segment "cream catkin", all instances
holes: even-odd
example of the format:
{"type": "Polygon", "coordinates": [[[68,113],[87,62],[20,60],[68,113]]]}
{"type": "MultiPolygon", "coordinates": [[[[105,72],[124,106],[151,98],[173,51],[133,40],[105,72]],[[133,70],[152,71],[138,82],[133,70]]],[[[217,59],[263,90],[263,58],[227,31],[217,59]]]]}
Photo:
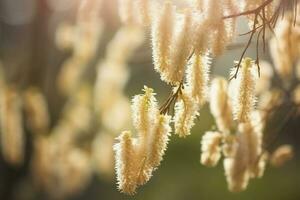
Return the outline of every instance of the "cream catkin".
{"type": "Polygon", "coordinates": [[[253,125],[250,123],[243,123],[239,125],[239,129],[244,135],[246,137],[248,149],[248,166],[249,172],[251,177],[256,177],[258,173],[259,170],[258,169],[259,157],[262,151],[261,145],[262,143],[262,136],[261,132],[256,132],[254,129],[253,125]]]}
{"type": "Polygon", "coordinates": [[[191,96],[199,105],[203,105],[206,100],[207,100],[208,94],[208,85],[209,77],[210,63],[209,59],[207,55],[199,55],[195,54],[192,58],[192,62],[188,66],[186,72],[187,70],[186,80],[187,90],[188,92],[191,96]]]}
{"type": "Polygon", "coordinates": [[[156,127],[154,128],[152,137],[150,141],[149,147],[149,151],[148,158],[149,156],[148,163],[146,163],[154,168],[155,168],[160,165],[161,160],[162,161],[164,153],[165,153],[169,139],[170,134],[171,130],[170,124],[171,118],[169,115],[159,115],[158,119],[156,119],[156,127]]]}
{"type": "MultiPolygon", "coordinates": [[[[287,18],[287,17],[277,23],[279,24],[277,25],[275,30],[276,36],[270,40],[270,52],[273,59],[275,68],[279,76],[283,79],[290,79],[292,75],[293,69],[294,59],[293,52],[294,46],[299,46],[297,45],[293,45],[298,43],[292,38],[293,34],[292,30],[293,24],[292,20],[287,18]]],[[[299,55],[300,54],[297,54],[297,59],[299,55]]]]}
{"type": "MultiPolygon", "coordinates": [[[[143,95],[138,95],[133,98],[133,102],[132,109],[134,114],[133,118],[133,122],[138,134],[136,139],[133,139],[135,144],[131,146],[134,152],[133,156],[125,157],[129,159],[124,161],[120,159],[120,150],[117,151],[117,149],[121,149],[122,141],[115,145],[116,156],[116,169],[120,175],[120,169],[126,162],[133,163],[134,168],[131,168],[131,172],[132,172],[134,176],[133,183],[129,182],[123,182],[121,189],[124,193],[133,194],[137,186],[145,184],[149,180],[152,175],[152,172],[157,168],[161,161],[167,146],[171,129],[170,124],[171,116],[165,115],[160,115],[159,112],[154,94],[152,89],[145,86],[143,95]],[[123,188],[129,188],[130,189],[122,189],[123,188]]],[[[118,180],[123,179],[119,178],[118,180]]]]}
{"type": "Polygon", "coordinates": [[[248,172],[248,159],[249,161],[248,153],[249,149],[248,151],[247,139],[243,133],[238,133],[236,143],[234,143],[234,153],[232,157],[228,157],[224,159],[224,168],[229,190],[233,192],[239,192],[247,188],[250,176],[248,172]]]}
{"type": "Polygon", "coordinates": [[[230,102],[230,100],[227,93],[228,91],[228,85],[227,81],[223,78],[219,77],[213,79],[210,90],[210,100],[209,98],[210,106],[210,110],[216,121],[216,122],[218,129],[224,133],[229,133],[232,128],[233,124],[232,110],[230,102]]]}
{"type": "Polygon", "coordinates": [[[170,59],[170,66],[168,70],[166,70],[166,76],[161,77],[168,83],[175,84],[176,84],[180,83],[183,79],[184,74],[187,63],[192,50],[192,40],[191,42],[192,35],[192,31],[193,25],[192,16],[191,11],[187,10],[182,14],[184,15],[177,16],[183,19],[177,21],[175,28],[175,38],[171,46],[170,59]]]}
{"type": "Polygon", "coordinates": [[[210,31],[209,22],[208,20],[204,19],[203,15],[195,15],[195,30],[192,43],[193,43],[193,46],[195,54],[204,54],[208,51],[209,45],[209,36],[206,32],[210,31]]]}
{"type": "Polygon", "coordinates": [[[221,151],[220,144],[222,137],[221,133],[217,132],[212,132],[208,131],[210,132],[206,132],[202,138],[201,143],[201,153],[202,151],[201,158],[201,163],[204,165],[211,167],[216,166],[218,162],[221,157],[221,151]]]}
{"type": "Polygon", "coordinates": [[[144,26],[147,26],[151,24],[151,16],[152,2],[154,1],[150,0],[136,0],[136,6],[138,18],[139,23],[144,26]]]}
{"type": "Polygon", "coordinates": [[[255,95],[255,87],[256,75],[253,68],[255,67],[250,58],[245,58],[242,62],[239,73],[236,79],[231,80],[231,90],[230,90],[232,98],[232,105],[234,118],[240,122],[245,122],[249,120],[251,112],[253,109],[256,100],[255,95]]]}
{"type": "Polygon", "coordinates": [[[130,194],[134,194],[137,186],[136,172],[137,174],[136,166],[137,162],[135,160],[136,156],[135,143],[131,137],[131,133],[128,131],[124,131],[118,138],[120,142],[114,145],[115,157],[116,167],[116,171],[118,183],[118,188],[123,192],[130,194]]]}
{"type": "Polygon", "coordinates": [[[227,32],[225,24],[222,20],[217,26],[218,27],[215,31],[211,40],[211,51],[214,56],[218,56],[222,54],[225,49],[225,48],[229,41],[227,36],[227,32]]]}
{"type": "Polygon", "coordinates": [[[190,131],[194,124],[194,121],[197,115],[199,115],[198,111],[198,107],[197,103],[193,100],[185,90],[183,90],[179,97],[179,101],[176,102],[175,107],[174,123],[175,129],[175,134],[179,135],[179,137],[185,137],[189,135],[190,135],[190,131]]]}
{"type": "Polygon", "coordinates": [[[154,13],[154,18],[151,29],[152,45],[152,50],[154,66],[155,70],[159,72],[163,80],[165,80],[166,75],[166,71],[168,71],[171,66],[170,65],[170,47],[173,34],[173,29],[175,10],[172,4],[168,2],[163,5],[162,11],[158,11],[154,13]]]}
{"type": "Polygon", "coordinates": [[[141,137],[140,139],[145,142],[147,141],[147,137],[152,127],[151,125],[155,119],[157,115],[158,110],[157,107],[157,103],[154,96],[153,89],[149,88],[145,86],[144,89],[145,94],[143,95],[137,95],[133,98],[132,103],[132,112],[133,124],[136,129],[139,133],[141,137]]]}
{"type": "Polygon", "coordinates": [[[137,179],[139,185],[142,185],[147,182],[150,178],[152,174],[153,167],[147,164],[149,157],[147,156],[149,149],[148,143],[153,134],[153,128],[154,122],[159,112],[158,107],[156,100],[154,96],[153,89],[144,86],[144,95],[138,95],[133,98],[132,108],[133,124],[138,132],[138,160],[141,161],[137,164],[138,166],[138,175],[137,179]]]}

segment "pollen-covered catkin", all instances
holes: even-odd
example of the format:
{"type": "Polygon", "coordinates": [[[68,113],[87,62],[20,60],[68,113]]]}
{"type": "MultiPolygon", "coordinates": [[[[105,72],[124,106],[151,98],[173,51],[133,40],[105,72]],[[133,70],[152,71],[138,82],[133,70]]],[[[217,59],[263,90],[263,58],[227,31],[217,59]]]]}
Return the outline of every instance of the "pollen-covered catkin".
{"type": "Polygon", "coordinates": [[[119,143],[115,144],[114,147],[115,154],[116,170],[117,177],[118,183],[118,187],[122,192],[130,194],[134,194],[137,187],[137,179],[136,175],[137,171],[136,166],[137,163],[135,159],[137,157],[136,154],[136,149],[135,151],[136,146],[135,141],[131,138],[131,134],[129,131],[125,131],[117,138],[119,139],[119,143]]]}
{"type": "Polygon", "coordinates": [[[150,165],[148,165],[148,159],[152,159],[148,157],[149,149],[149,142],[152,138],[155,124],[154,123],[159,113],[157,102],[155,98],[155,93],[153,93],[153,89],[148,87],[144,86],[144,95],[138,95],[133,98],[132,110],[133,120],[133,124],[138,132],[138,155],[137,155],[139,162],[137,165],[138,169],[137,181],[139,185],[143,185],[149,180],[152,175],[153,167],[150,165]]]}
{"type": "Polygon", "coordinates": [[[220,131],[224,133],[229,133],[233,125],[232,112],[229,96],[228,98],[228,85],[227,81],[223,78],[219,77],[213,79],[210,90],[210,100],[209,98],[210,106],[210,110],[216,121],[217,126],[220,131]]]}
{"type": "Polygon", "coordinates": [[[169,115],[159,115],[156,120],[156,127],[154,128],[152,138],[150,139],[149,146],[148,162],[147,164],[154,168],[158,167],[163,158],[163,156],[166,150],[171,130],[170,124],[171,118],[169,115]]]}
{"type": "Polygon", "coordinates": [[[216,26],[218,27],[213,34],[212,40],[211,43],[211,51],[214,56],[218,56],[222,54],[225,49],[225,48],[229,41],[227,36],[227,32],[225,24],[226,23],[222,21],[216,26]]]}
{"type": "Polygon", "coordinates": [[[258,173],[258,167],[259,161],[259,157],[262,151],[261,145],[262,143],[262,136],[261,132],[256,132],[255,129],[252,124],[248,122],[249,123],[241,123],[239,126],[239,131],[242,132],[247,141],[248,151],[248,169],[251,177],[256,177],[258,173]]]}
{"type": "Polygon", "coordinates": [[[209,59],[207,55],[203,55],[195,54],[192,58],[190,63],[187,68],[186,83],[188,92],[191,96],[199,105],[203,105],[206,100],[207,100],[208,94],[208,85],[209,77],[210,63],[209,59]]]}
{"type": "Polygon", "coordinates": [[[132,112],[133,124],[137,131],[139,132],[140,136],[140,142],[146,142],[148,138],[150,132],[153,127],[152,128],[153,121],[154,121],[156,117],[158,112],[156,99],[154,98],[155,93],[153,93],[153,89],[149,88],[145,86],[144,89],[144,94],[142,95],[137,95],[133,98],[132,103],[132,112]]]}
{"type": "Polygon", "coordinates": [[[182,90],[182,92],[179,97],[179,100],[176,102],[175,107],[174,123],[175,129],[175,134],[179,135],[179,137],[185,137],[189,135],[190,135],[190,131],[194,124],[194,121],[197,115],[199,114],[198,111],[199,106],[198,105],[189,95],[186,90],[182,90]]]}
{"type": "Polygon", "coordinates": [[[220,145],[222,137],[222,134],[218,132],[211,132],[209,131],[204,134],[201,141],[201,163],[204,165],[212,167],[216,165],[218,162],[221,156],[221,149],[220,145]]]}
{"type": "Polygon", "coordinates": [[[168,71],[171,66],[170,65],[170,47],[172,39],[173,34],[173,30],[175,15],[175,10],[173,6],[170,2],[166,2],[160,12],[159,8],[154,14],[154,18],[151,29],[152,46],[152,50],[154,66],[155,70],[159,72],[163,80],[164,80],[166,75],[166,71],[168,71]]]}
{"type": "MultiPolygon", "coordinates": [[[[137,139],[130,139],[131,143],[130,148],[133,152],[131,156],[125,158],[128,160],[125,162],[133,163],[130,169],[132,174],[129,176],[133,177],[131,182],[129,181],[122,182],[122,168],[125,161],[120,160],[121,156],[121,148],[124,143],[121,139],[119,143],[115,145],[116,168],[118,176],[118,181],[122,183],[120,189],[125,193],[131,194],[135,192],[136,187],[145,184],[149,180],[152,175],[152,172],[157,168],[161,161],[167,146],[171,129],[170,124],[171,116],[167,115],[160,115],[155,96],[155,94],[152,89],[145,86],[143,95],[136,95],[133,99],[132,105],[133,115],[133,124],[137,131],[137,139]]],[[[120,138],[124,137],[124,134],[130,134],[126,130],[120,137],[120,138]]]]}
{"type": "Polygon", "coordinates": [[[279,76],[283,79],[290,79],[292,78],[293,68],[294,63],[298,58],[299,60],[299,47],[297,40],[298,39],[300,34],[295,31],[296,29],[294,25],[293,18],[287,15],[284,19],[279,21],[275,29],[276,37],[272,38],[270,41],[270,52],[273,59],[275,68],[279,76]]]}
{"type": "Polygon", "coordinates": [[[152,0],[136,0],[136,6],[138,18],[138,22],[143,26],[145,26],[150,25],[151,21],[152,1],[153,2],[152,0]]]}
{"type": "Polygon", "coordinates": [[[225,1],[215,0],[209,0],[211,1],[206,1],[206,10],[205,14],[206,24],[209,28],[209,31],[212,33],[209,39],[210,39],[210,49],[213,55],[216,56],[221,55],[225,49],[226,46],[230,41],[232,37],[234,30],[234,22],[226,21],[222,19],[223,15],[224,15],[226,10],[225,11],[226,6],[228,7],[225,1]]]}
{"type": "Polygon", "coordinates": [[[192,34],[192,27],[193,29],[192,21],[193,23],[192,16],[190,10],[185,10],[185,11],[181,16],[179,13],[177,17],[180,19],[176,21],[175,32],[175,37],[173,42],[172,42],[170,54],[170,67],[166,71],[165,76],[162,77],[164,81],[168,82],[166,83],[176,84],[180,83],[183,79],[184,74],[188,59],[192,51],[192,40],[191,42],[192,34]]]}
{"type": "Polygon", "coordinates": [[[240,67],[240,71],[239,72],[236,79],[231,80],[230,90],[232,99],[232,104],[234,119],[238,120],[240,122],[245,122],[249,120],[252,111],[256,100],[255,93],[255,83],[257,75],[255,74],[254,67],[255,67],[250,58],[245,58],[242,62],[240,67]]]}
{"type": "Polygon", "coordinates": [[[224,159],[224,168],[229,190],[233,192],[238,192],[246,189],[247,186],[249,181],[250,176],[248,172],[248,159],[249,161],[248,155],[249,155],[248,151],[247,139],[243,133],[238,133],[236,142],[232,145],[234,145],[234,153],[232,157],[228,157],[224,159]]]}

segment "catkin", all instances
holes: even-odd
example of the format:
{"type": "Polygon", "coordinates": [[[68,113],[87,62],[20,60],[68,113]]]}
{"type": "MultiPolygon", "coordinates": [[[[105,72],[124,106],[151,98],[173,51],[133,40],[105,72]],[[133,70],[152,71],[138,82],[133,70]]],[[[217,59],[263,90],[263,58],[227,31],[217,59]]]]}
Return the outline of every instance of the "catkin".
{"type": "MultiPolygon", "coordinates": [[[[120,188],[124,193],[133,194],[137,186],[145,184],[149,180],[152,175],[152,172],[157,168],[161,161],[167,146],[171,129],[170,125],[171,117],[167,115],[160,115],[159,112],[154,94],[152,89],[145,86],[143,95],[138,95],[133,98],[132,108],[133,112],[133,124],[137,131],[138,135],[137,139],[134,139],[134,145],[129,145],[133,152],[130,156],[125,159],[120,159],[121,150],[122,140],[117,144],[115,146],[116,156],[115,154],[116,162],[116,167],[118,174],[121,174],[121,170],[122,166],[129,165],[125,163],[132,163],[133,167],[130,168],[131,177],[135,176],[130,183],[130,181],[121,181],[124,176],[118,175],[118,181],[122,183],[120,188]]],[[[119,137],[123,137],[125,133],[128,135],[130,133],[125,132],[119,137]]]]}
{"type": "Polygon", "coordinates": [[[218,127],[218,129],[224,133],[229,133],[232,128],[233,124],[232,110],[229,97],[228,96],[227,92],[228,88],[228,84],[226,80],[223,78],[219,77],[214,79],[213,79],[210,90],[210,100],[209,98],[210,106],[210,110],[216,121],[216,123],[218,127]]]}
{"type": "Polygon", "coordinates": [[[183,79],[184,74],[187,63],[192,50],[192,40],[191,42],[192,34],[192,26],[193,28],[192,19],[192,15],[190,12],[190,10],[186,10],[183,15],[184,16],[179,16],[177,17],[182,17],[182,19],[177,21],[175,28],[175,38],[171,46],[170,59],[170,66],[168,70],[166,70],[166,76],[162,77],[167,83],[176,84],[180,83],[183,79]]]}
{"type": "Polygon", "coordinates": [[[251,112],[253,109],[256,100],[255,95],[255,87],[256,75],[253,68],[256,67],[252,64],[252,60],[249,58],[245,58],[242,62],[240,68],[239,75],[238,73],[237,78],[232,80],[231,83],[231,88],[230,90],[232,98],[232,104],[234,119],[238,120],[240,122],[245,122],[249,120],[251,112]]]}
{"type": "Polygon", "coordinates": [[[133,139],[131,138],[131,134],[129,131],[125,131],[118,138],[120,142],[114,145],[115,157],[116,167],[116,171],[118,183],[118,188],[123,192],[130,194],[134,194],[137,186],[136,172],[137,174],[136,166],[137,162],[135,160],[136,156],[135,143],[133,139]]]}
{"type": "Polygon", "coordinates": [[[150,140],[149,145],[149,153],[148,158],[149,156],[148,162],[147,164],[154,168],[158,167],[166,150],[170,135],[171,129],[170,125],[171,117],[167,115],[159,115],[156,120],[156,126],[154,129],[152,137],[150,140]]]}
{"type": "Polygon", "coordinates": [[[201,163],[204,165],[212,167],[215,166],[218,162],[221,156],[221,151],[220,144],[222,137],[222,135],[218,132],[206,132],[202,138],[201,143],[201,152],[202,150],[201,159],[201,163]]]}
{"type": "Polygon", "coordinates": [[[154,66],[155,70],[159,72],[163,80],[165,79],[166,74],[165,74],[167,70],[171,67],[170,64],[170,47],[173,34],[173,24],[175,12],[174,8],[172,4],[168,2],[169,3],[165,3],[163,7],[161,12],[157,11],[154,15],[154,20],[151,29],[152,46],[152,50],[154,66]]]}
{"type": "Polygon", "coordinates": [[[206,33],[209,31],[210,31],[209,22],[209,21],[205,19],[204,20],[202,15],[195,15],[196,20],[195,21],[195,30],[192,43],[193,43],[194,53],[197,55],[206,53],[209,47],[209,34],[206,33]]]}
{"type": "Polygon", "coordinates": [[[157,103],[154,96],[153,89],[149,88],[145,86],[144,89],[145,94],[141,95],[137,95],[133,98],[132,103],[132,112],[133,124],[136,129],[139,133],[141,137],[140,139],[141,141],[145,141],[147,140],[147,136],[151,130],[152,126],[151,125],[153,121],[157,115],[157,103]]]}
{"type": "Polygon", "coordinates": [[[199,113],[198,112],[198,107],[197,103],[193,100],[185,90],[183,90],[179,97],[179,101],[176,102],[175,107],[174,123],[175,129],[175,134],[179,135],[179,137],[185,137],[189,135],[190,135],[190,131],[194,124],[194,121],[196,117],[199,113]]]}
{"type": "Polygon", "coordinates": [[[139,23],[144,26],[146,26],[150,24],[151,22],[151,18],[152,0],[136,0],[136,6],[138,18],[139,23]]]}
{"type": "Polygon", "coordinates": [[[224,168],[229,190],[233,192],[238,192],[243,190],[247,187],[249,180],[250,177],[248,171],[248,150],[247,139],[243,133],[238,133],[237,136],[237,141],[234,145],[234,152],[233,157],[229,157],[224,159],[224,168]]]}
{"type": "Polygon", "coordinates": [[[192,58],[192,62],[188,65],[187,70],[186,81],[187,79],[187,90],[188,92],[191,96],[199,105],[203,105],[207,98],[208,94],[208,86],[209,76],[210,64],[209,59],[207,55],[199,55],[195,54],[192,58]]]}
{"type": "Polygon", "coordinates": [[[211,40],[211,51],[214,56],[218,56],[222,54],[225,49],[226,45],[227,45],[229,40],[228,40],[226,27],[224,22],[222,21],[216,26],[218,27],[215,31],[211,40]]]}
{"type": "Polygon", "coordinates": [[[242,132],[247,141],[248,151],[248,169],[251,177],[256,177],[258,173],[259,170],[258,169],[259,157],[262,151],[261,146],[262,140],[262,136],[261,132],[256,132],[254,129],[253,125],[250,123],[243,123],[239,125],[239,129],[241,133],[242,132]]]}

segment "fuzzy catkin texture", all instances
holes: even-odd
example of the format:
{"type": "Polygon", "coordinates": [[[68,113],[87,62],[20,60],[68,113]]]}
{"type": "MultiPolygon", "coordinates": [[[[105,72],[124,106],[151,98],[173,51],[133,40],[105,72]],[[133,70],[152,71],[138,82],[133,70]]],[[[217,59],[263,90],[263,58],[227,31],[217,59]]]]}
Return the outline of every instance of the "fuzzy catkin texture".
{"type": "Polygon", "coordinates": [[[173,26],[174,20],[175,10],[172,4],[168,2],[169,3],[165,3],[161,11],[158,9],[154,14],[154,18],[151,29],[152,47],[152,53],[154,65],[155,70],[160,73],[162,80],[166,80],[166,71],[168,71],[171,66],[170,65],[170,47],[173,34],[173,26]]]}
{"type": "Polygon", "coordinates": [[[217,132],[206,132],[202,138],[201,143],[201,153],[202,151],[201,158],[201,163],[204,165],[211,167],[216,166],[218,162],[221,157],[221,149],[220,144],[222,137],[221,133],[217,132]]]}
{"type": "Polygon", "coordinates": [[[203,15],[196,15],[194,16],[195,20],[194,24],[195,30],[193,37],[193,41],[192,41],[194,49],[195,54],[203,54],[207,52],[210,44],[209,42],[210,38],[208,33],[207,35],[207,32],[210,31],[209,22],[208,20],[204,19],[203,15]]]}
{"type": "Polygon", "coordinates": [[[186,80],[187,90],[188,92],[191,96],[199,105],[203,105],[206,101],[208,96],[208,83],[209,79],[210,63],[209,57],[206,55],[199,55],[195,54],[192,58],[192,62],[188,65],[187,70],[186,80]]]}
{"type": "Polygon", "coordinates": [[[190,10],[186,10],[182,15],[178,14],[178,19],[176,22],[174,37],[174,40],[171,46],[170,59],[170,66],[168,70],[166,70],[166,76],[162,77],[166,82],[174,85],[180,83],[183,79],[184,74],[187,63],[192,50],[192,40],[191,42],[193,25],[192,16],[190,10]]]}
{"type": "Polygon", "coordinates": [[[222,21],[216,26],[219,27],[215,30],[213,35],[211,39],[211,51],[214,56],[218,56],[222,54],[224,52],[225,48],[228,43],[227,31],[226,28],[225,23],[226,22],[222,21]]]}
{"type": "Polygon", "coordinates": [[[25,139],[23,129],[23,124],[21,102],[20,97],[17,92],[16,88],[12,87],[3,87],[1,93],[1,102],[0,100],[1,108],[1,145],[3,157],[7,162],[14,165],[18,165],[22,164],[24,157],[25,149],[24,147],[25,143],[25,139]]]}
{"type": "Polygon", "coordinates": [[[158,113],[158,107],[157,102],[155,98],[155,93],[153,93],[153,89],[149,88],[145,86],[144,89],[144,94],[142,95],[137,95],[133,98],[132,103],[132,114],[133,124],[139,134],[139,141],[143,146],[146,142],[153,127],[153,124],[158,113]]]}
{"type": "Polygon", "coordinates": [[[206,11],[205,9],[206,14],[206,18],[209,22],[210,26],[217,26],[222,20],[224,9],[224,2],[221,0],[207,0],[205,1],[205,5],[206,11]]]}
{"type": "Polygon", "coordinates": [[[260,132],[256,132],[255,129],[251,123],[243,123],[239,125],[239,129],[244,135],[247,141],[248,151],[248,166],[249,172],[251,177],[255,177],[258,176],[260,170],[258,168],[259,161],[259,157],[262,151],[262,133],[260,132]]]}
{"type": "Polygon", "coordinates": [[[271,55],[273,59],[276,71],[280,77],[284,80],[288,79],[288,80],[292,78],[293,74],[293,66],[297,63],[295,63],[299,58],[300,51],[299,44],[300,38],[299,40],[300,30],[299,25],[294,26],[293,20],[289,13],[287,13],[284,19],[279,21],[276,26],[275,30],[276,36],[270,40],[270,49],[271,55]]]}
{"type": "Polygon", "coordinates": [[[232,109],[231,106],[230,100],[228,96],[228,85],[227,81],[223,78],[219,77],[213,79],[210,90],[210,101],[209,99],[210,105],[210,110],[216,121],[217,126],[220,131],[224,133],[229,133],[233,125],[232,109]]]}
{"type": "Polygon", "coordinates": [[[224,159],[224,166],[225,174],[228,185],[229,190],[233,192],[239,192],[245,190],[247,186],[249,181],[250,175],[248,172],[248,161],[249,159],[248,154],[249,156],[248,151],[249,151],[247,143],[247,139],[243,133],[238,133],[237,136],[237,141],[234,145],[234,152],[233,157],[228,157],[224,159]]]}
{"type": "Polygon", "coordinates": [[[137,176],[136,178],[137,172],[136,165],[137,163],[135,159],[136,157],[136,152],[135,147],[136,149],[135,141],[131,138],[131,134],[129,131],[125,131],[118,138],[120,142],[114,145],[115,157],[116,175],[117,173],[118,188],[123,192],[129,194],[134,194],[137,186],[137,176]]]}
{"type": "Polygon", "coordinates": [[[160,115],[159,112],[154,94],[152,89],[145,86],[143,95],[138,95],[134,97],[132,106],[133,112],[133,122],[138,134],[138,139],[131,139],[131,134],[127,131],[123,132],[119,138],[120,142],[116,144],[114,148],[116,153],[115,155],[116,161],[116,169],[118,177],[119,187],[124,193],[133,194],[138,186],[145,184],[151,177],[154,170],[159,166],[167,146],[171,130],[170,123],[171,117],[167,115],[160,115]],[[130,150],[125,151],[126,148],[130,150]],[[125,154],[131,154],[128,156],[125,154]]]}
{"type": "Polygon", "coordinates": [[[148,165],[149,165],[154,168],[158,167],[163,158],[163,156],[166,150],[170,135],[171,131],[170,123],[171,121],[171,116],[167,115],[159,115],[157,120],[156,118],[156,126],[154,129],[152,137],[150,141],[149,142],[148,165]]]}
{"type": "MultiPolygon", "coordinates": [[[[236,79],[231,80],[230,90],[232,99],[232,104],[234,119],[240,122],[245,122],[249,121],[250,116],[255,104],[256,99],[255,94],[255,84],[257,76],[255,73],[254,68],[255,67],[250,58],[245,58],[242,62],[239,73],[238,74],[236,79]]],[[[235,69],[232,70],[235,71],[235,69]]]]}
{"type": "Polygon", "coordinates": [[[179,135],[179,137],[185,137],[189,135],[190,135],[190,131],[194,124],[194,121],[198,114],[199,115],[198,111],[198,107],[197,103],[193,100],[185,90],[183,90],[179,97],[180,99],[176,102],[175,107],[174,123],[175,129],[175,134],[179,135]]]}
{"type": "Polygon", "coordinates": [[[136,0],[136,5],[138,20],[139,24],[141,24],[143,26],[147,26],[151,24],[151,14],[153,1],[151,0],[136,0]]]}

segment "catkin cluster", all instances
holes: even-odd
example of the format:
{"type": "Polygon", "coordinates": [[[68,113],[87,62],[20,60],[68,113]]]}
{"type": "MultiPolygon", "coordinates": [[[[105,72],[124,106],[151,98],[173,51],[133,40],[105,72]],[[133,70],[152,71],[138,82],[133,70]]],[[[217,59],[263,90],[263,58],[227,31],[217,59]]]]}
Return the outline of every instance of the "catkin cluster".
{"type": "MultiPolygon", "coordinates": [[[[276,34],[270,41],[270,49],[273,59],[275,67],[266,62],[260,62],[260,78],[257,75],[256,70],[259,66],[256,66],[251,59],[247,58],[242,61],[238,77],[234,79],[228,84],[225,79],[217,77],[212,82],[210,90],[210,110],[215,119],[218,131],[210,132],[206,132],[201,142],[202,146],[201,163],[208,166],[215,166],[223,153],[224,159],[224,168],[229,190],[236,192],[246,189],[249,181],[253,178],[262,177],[267,162],[276,167],[280,166],[293,157],[293,148],[289,145],[285,145],[279,146],[270,156],[268,150],[264,148],[268,141],[263,140],[263,133],[269,130],[265,128],[266,123],[273,123],[268,121],[270,118],[270,111],[279,109],[285,105],[286,101],[296,107],[296,115],[297,117],[299,101],[297,101],[297,92],[299,95],[299,75],[293,76],[293,72],[297,72],[299,65],[299,24],[294,25],[290,13],[287,13],[285,18],[277,25],[276,34]],[[278,82],[283,81],[280,85],[272,85],[272,79],[276,78],[278,82]],[[289,91],[291,95],[283,92],[282,87],[285,91],[289,91]]],[[[271,129],[274,134],[280,134],[271,129]]]]}
{"type": "Polygon", "coordinates": [[[137,137],[134,137],[130,131],[124,131],[118,138],[119,142],[114,145],[116,164],[116,170],[119,189],[123,192],[130,194],[134,194],[138,186],[146,183],[152,175],[152,173],[160,164],[166,149],[171,129],[170,124],[171,117],[168,115],[164,115],[160,114],[156,100],[152,88],[144,87],[144,94],[135,96],[133,99],[132,107],[133,117],[133,124],[137,133],[137,137]]]}
{"type": "Polygon", "coordinates": [[[229,190],[237,192],[243,190],[247,187],[249,179],[262,176],[265,164],[265,160],[262,154],[262,138],[263,124],[261,120],[260,113],[254,108],[255,98],[255,75],[254,71],[256,67],[250,58],[245,58],[242,62],[240,72],[238,78],[233,80],[228,84],[224,78],[217,77],[213,79],[210,89],[210,108],[216,122],[218,130],[217,132],[206,132],[202,139],[202,146],[201,163],[210,166],[215,166],[218,162],[222,153],[224,157],[224,168],[229,190]]]}
{"type": "MultiPolygon", "coordinates": [[[[119,1],[119,11],[122,22],[126,24],[144,25],[145,30],[150,28],[152,48],[152,54],[154,69],[160,74],[161,80],[172,86],[172,91],[170,96],[158,111],[156,101],[152,92],[149,88],[145,88],[145,94],[137,96],[133,99],[132,107],[133,123],[138,135],[134,138],[130,132],[126,131],[119,136],[119,142],[115,146],[117,176],[120,190],[130,194],[134,193],[137,187],[148,181],[155,166],[147,164],[152,159],[148,156],[151,148],[161,150],[159,146],[153,146],[152,130],[156,127],[159,119],[168,116],[168,120],[164,119],[165,127],[169,126],[170,119],[174,124],[174,133],[181,137],[185,137],[190,134],[195,120],[199,115],[200,108],[209,100],[211,112],[215,119],[217,130],[205,133],[201,142],[202,146],[201,163],[210,166],[216,166],[223,154],[225,173],[229,189],[233,191],[242,191],[246,188],[250,179],[262,176],[266,164],[269,159],[263,145],[263,133],[266,121],[265,115],[257,101],[266,93],[267,88],[272,86],[270,80],[274,74],[266,62],[259,64],[251,59],[242,57],[232,74],[233,79],[229,83],[223,78],[218,77],[213,79],[209,87],[210,58],[222,54],[228,44],[234,40],[236,25],[236,16],[246,15],[251,29],[250,34],[263,26],[263,40],[266,40],[264,22],[274,20],[275,3],[271,2],[262,7],[265,2],[261,0],[239,2],[234,0],[197,0],[188,3],[173,1],[169,1],[159,4],[155,1],[147,0],[119,1]],[[132,14],[137,7],[141,8],[136,16],[132,14]],[[250,12],[249,16],[243,12],[250,12]],[[263,16],[259,16],[261,11],[263,16]],[[173,116],[169,116],[171,112],[173,116]]],[[[270,44],[277,47],[272,54],[277,59],[287,56],[286,60],[280,62],[275,60],[276,64],[281,63],[280,67],[276,67],[280,76],[287,74],[291,75],[292,70],[287,65],[294,63],[299,56],[298,46],[289,42],[298,40],[297,33],[291,33],[292,17],[288,14],[289,20],[283,20],[284,27],[278,27],[281,32],[279,41],[273,39],[270,44]],[[283,55],[288,47],[289,56],[283,55]]],[[[295,91],[294,99],[300,99],[299,86],[295,91]]],[[[267,97],[275,101],[279,98],[267,97]]],[[[299,31],[296,25],[295,32],[299,31]]]]}

